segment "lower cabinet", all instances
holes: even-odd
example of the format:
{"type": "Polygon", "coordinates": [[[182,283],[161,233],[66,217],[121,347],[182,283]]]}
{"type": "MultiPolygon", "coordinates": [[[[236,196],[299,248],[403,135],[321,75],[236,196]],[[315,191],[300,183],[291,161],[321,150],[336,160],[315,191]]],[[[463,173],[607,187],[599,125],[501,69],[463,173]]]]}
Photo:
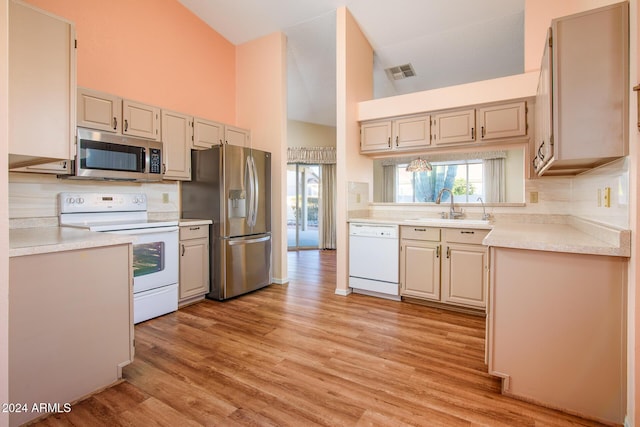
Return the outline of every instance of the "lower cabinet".
{"type": "Polygon", "coordinates": [[[179,289],[179,304],[183,305],[202,298],[209,290],[210,281],[209,270],[209,224],[204,225],[185,225],[180,227],[180,266],[179,289]]]}
{"type": "Polygon", "coordinates": [[[400,280],[401,284],[401,295],[475,309],[485,309],[487,298],[488,251],[481,243],[489,230],[421,227],[411,226],[401,226],[400,280]]]}

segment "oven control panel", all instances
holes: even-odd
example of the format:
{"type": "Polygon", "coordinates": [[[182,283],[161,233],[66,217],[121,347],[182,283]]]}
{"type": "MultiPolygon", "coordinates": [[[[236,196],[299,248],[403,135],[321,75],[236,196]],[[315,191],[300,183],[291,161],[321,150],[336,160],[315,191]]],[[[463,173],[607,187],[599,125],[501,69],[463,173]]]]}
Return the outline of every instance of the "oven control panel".
{"type": "Polygon", "coordinates": [[[65,192],[59,194],[59,205],[61,213],[75,213],[121,211],[119,212],[138,211],[147,211],[147,199],[146,194],[142,193],[77,193],[65,192]]]}

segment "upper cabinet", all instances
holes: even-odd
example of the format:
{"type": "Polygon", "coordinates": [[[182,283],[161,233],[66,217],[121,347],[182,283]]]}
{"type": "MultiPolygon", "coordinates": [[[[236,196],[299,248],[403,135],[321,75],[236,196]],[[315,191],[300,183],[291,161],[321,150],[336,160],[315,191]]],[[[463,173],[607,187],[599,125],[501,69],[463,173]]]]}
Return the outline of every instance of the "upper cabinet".
{"type": "Polygon", "coordinates": [[[8,63],[9,85],[8,110],[9,168],[20,167],[60,160],[68,160],[72,158],[75,136],[75,107],[76,65],[75,28],[72,23],[21,2],[13,0],[9,2],[9,59],[8,63]]]}
{"type": "Polygon", "coordinates": [[[436,150],[441,147],[499,141],[504,142],[509,139],[527,138],[527,109],[525,100],[511,103],[481,106],[471,108],[442,111],[425,114],[397,117],[390,119],[366,121],[361,123],[361,152],[374,154],[398,150],[414,151],[421,150],[436,150]]]}
{"type": "Polygon", "coordinates": [[[432,123],[433,135],[432,139],[436,145],[448,144],[452,143],[473,142],[475,139],[475,109],[463,110],[434,114],[432,123]]]}
{"type": "Polygon", "coordinates": [[[221,145],[224,140],[224,131],[225,127],[224,124],[199,118],[194,118],[193,133],[193,138],[192,149],[209,149],[216,145],[221,145]]]}
{"type": "Polygon", "coordinates": [[[537,107],[537,132],[533,165],[539,175],[573,175],[628,155],[628,75],[629,61],[628,40],[629,36],[628,1],[553,20],[546,43],[538,88],[537,107]]]}
{"type": "Polygon", "coordinates": [[[161,141],[161,109],[157,107],[121,98],[117,96],[84,88],[78,88],[77,95],[78,114],[77,121],[78,126],[87,128],[161,141]]]}
{"type": "Polygon", "coordinates": [[[191,165],[190,150],[192,134],[192,128],[193,118],[185,114],[164,110],[162,112],[162,123],[164,172],[163,179],[172,180],[190,180],[191,176],[191,165]]]}
{"type": "Polygon", "coordinates": [[[232,126],[227,125],[225,128],[225,143],[227,144],[246,147],[249,147],[251,142],[250,138],[251,136],[249,130],[232,126]]]}
{"type": "Polygon", "coordinates": [[[115,133],[120,133],[122,124],[122,99],[114,95],[95,91],[84,88],[78,88],[77,93],[77,110],[78,114],[77,121],[77,126],[115,133]]]}
{"type": "Polygon", "coordinates": [[[361,126],[361,152],[373,152],[419,148],[430,145],[430,117],[427,115],[415,115],[386,120],[379,120],[368,122],[363,122],[361,126]]]}

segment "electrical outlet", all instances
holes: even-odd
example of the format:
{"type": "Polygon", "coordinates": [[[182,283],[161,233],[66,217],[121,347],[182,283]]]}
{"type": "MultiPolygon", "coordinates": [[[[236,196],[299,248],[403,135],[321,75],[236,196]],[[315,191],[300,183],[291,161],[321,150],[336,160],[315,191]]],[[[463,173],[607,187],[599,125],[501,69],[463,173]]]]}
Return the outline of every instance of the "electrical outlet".
{"type": "Polygon", "coordinates": [[[605,187],[603,193],[603,203],[604,207],[609,208],[611,207],[611,188],[609,187],[605,187]]]}
{"type": "Polygon", "coordinates": [[[529,202],[532,203],[538,203],[538,193],[537,191],[533,191],[529,193],[529,202]]]}
{"type": "Polygon", "coordinates": [[[597,191],[597,207],[602,207],[602,189],[598,188],[597,191]]]}
{"type": "Polygon", "coordinates": [[[169,194],[167,193],[162,193],[162,199],[163,203],[169,203],[169,194]]]}
{"type": "Polygon", "coordinates": [[[361,195],[362,194],[358,193],[356,195],[356,203],[361,203],[361,195]]]}

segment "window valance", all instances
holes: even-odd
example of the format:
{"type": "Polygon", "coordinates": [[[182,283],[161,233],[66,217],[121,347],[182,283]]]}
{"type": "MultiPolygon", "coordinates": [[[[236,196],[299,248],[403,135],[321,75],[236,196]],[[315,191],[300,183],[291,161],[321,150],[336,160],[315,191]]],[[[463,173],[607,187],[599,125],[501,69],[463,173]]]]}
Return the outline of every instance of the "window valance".
{"type": "Polygon", "coordinates": [[[336,149],[333,147],[289,147],[287,151],[287,162],[290,163],[315,164],[336,164],[336,149]]]}
{"type": "Polygon", "coordinates": [[[478,159],[482,160],[499,159],[503,159],[507,157],[506,151],[482,151],[478,152],[472,152],[437,154],[419,154],[403,157],[388,158],[381,161],[383,166],[402,164],[408,163],[415,158],[419,157],[432,163],[439,162],[446,162],[460,160],[474,160],[478,159]]]}

